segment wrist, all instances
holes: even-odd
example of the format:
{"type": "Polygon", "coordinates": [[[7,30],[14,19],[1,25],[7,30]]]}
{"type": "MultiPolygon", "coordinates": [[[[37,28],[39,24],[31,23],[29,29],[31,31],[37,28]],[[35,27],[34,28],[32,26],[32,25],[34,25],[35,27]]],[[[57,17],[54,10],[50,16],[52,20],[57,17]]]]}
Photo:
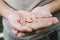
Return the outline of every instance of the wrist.
{"type": "Polygon", "coordinates": [[[51,8],[52,7],[48,5],[44,5],[43,7],[42,5],[42,8],[50,12],[51,13],[52,13],[51,8]]]}
{"type": "Polygon", "coordinates": [[[8,19],[8,17],[11,13],[12,14],[17,12],[15,10],[5,9],[0,11],[2,17],[6,19],[8,19]]]}
{"type": "Polygon", "coordinates": [[[0,0],[0,16],[1,16],[7,19],[8,15],[15,12],[15,10],[10,7],[6,4],[5,4],[3,0],[0,0]]]}
{"type": "Polygon", "coordinates": [[[51,12],[51,7],[47,5],[43,5],[45,6],[37,7],[44,11],[47,11],[51,13],[52,11],[51,12]]]}
{"type": "Polygon", "coordinates": [[[50,3],[43,6],[44,7],[50,11],[52,13],[53,13],[59,10],[60,8],[60,0],[58,1],[59,0],[55,1],[54,1],[50,3]]]}

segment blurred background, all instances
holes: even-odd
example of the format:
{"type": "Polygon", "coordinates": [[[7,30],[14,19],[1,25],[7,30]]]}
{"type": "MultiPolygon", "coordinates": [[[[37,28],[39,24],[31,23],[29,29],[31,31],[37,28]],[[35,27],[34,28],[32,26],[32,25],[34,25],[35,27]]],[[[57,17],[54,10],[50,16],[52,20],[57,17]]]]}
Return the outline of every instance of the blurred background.
{"type": "Polygon", "coordinates": [[[3,40],[2,35],[3,37],[3,32],[2,34],[3,30],[2,21],[2,17],[0,17],[0,40],[3,40]]]}

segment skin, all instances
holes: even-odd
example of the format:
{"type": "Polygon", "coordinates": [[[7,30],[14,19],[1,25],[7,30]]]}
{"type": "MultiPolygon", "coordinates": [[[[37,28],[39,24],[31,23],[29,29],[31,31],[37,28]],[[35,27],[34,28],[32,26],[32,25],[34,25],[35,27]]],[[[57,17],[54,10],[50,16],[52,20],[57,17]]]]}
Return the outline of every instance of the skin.
{"type": "Polygon", "coordinates": [[[55,0],[52,2],[41,7],[37,7],[30,12],[20,10],[20,11],[17,11],[13,9],[6,5],[6,4],[3,2],[3,0],[0,0],[0,16],[2,16],[3,18],[7,19],[11,25],[11,26],[13,26],[14,29],[12,31],[16,35],[20,37],[26,36],[26,33],[25,32],[32,32],[34,30],[40,29],[44,27],[51,26],[52,24],[56,24],[58,22],[58,19],[56,17],[52,17],[52,15],[51,14],[52,12],[57,11],[58,9],[60,9],[60,0],[55,0]],[[48,25],[44,25],[44,24],[46,24],[46,21],[48,25]],[[26,13],[25,15],[24,13],[26,13]],[[32,15],[32,17],[30,17],[32,15]],[[36,22],[36,20],[38,21],[36,22]],[[42,25],[39,24],[42,24],[42,25]],[[27,17],[25,18],[25,17],[27,17]],[[48,22],[50,22],[48,23],[48,22]],[[30,24],[32,24],[30,25],[30,24]],[[32,30],[32,29],[34,29],[32,30]],[[37,14],[36,14],[37,13],[37,14]],[[27,14],[28,14],[28,15],[27,14]],[[31,19],[32,18],[32,19],[31,19]],[[37,19],[38,19],[38,20],[37,19]],[[35,26],[36,25],[36,26],[35,26]],[[43,26],[42,26],[43,25],[43,26]]]}

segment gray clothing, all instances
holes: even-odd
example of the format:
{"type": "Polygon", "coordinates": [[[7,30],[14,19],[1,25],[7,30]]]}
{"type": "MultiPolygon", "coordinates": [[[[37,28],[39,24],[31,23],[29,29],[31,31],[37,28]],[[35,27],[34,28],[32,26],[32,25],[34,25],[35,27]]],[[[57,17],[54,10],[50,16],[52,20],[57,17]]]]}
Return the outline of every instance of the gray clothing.
{"type": "MultiPolygon", "coordinates": [[[[46,4],[49,2],[53,1],[51,0],[5,0],[9,5],[17,10],[23,10],[30,11],[38,5],[39,6],[46,4]]],[[[5,19],[3,19],[4,30],[4,34],[7,34],[5,36],[7,36],[9,38],[6,39],[6,37],[4,37],[5,39],[6,40],[35,40],[39,39],[40,40],[43,36],[40,34],[34,34],[29,36],[23,37],[25,38],[20,38],[17,36],[16,36],[12,33],[12,29],[13,29],[9,22],[5,19]],[[13,39],[11,39],[11,38],[12,38],[13,39]]],[[[44,35],[45,36],[48,34],[44,35]]],[[[57,25],[59,25],[58,23],[57,25]]],[[[53,28],[54,28],[54,27],[53,26],[53,28]]],[[[55,26],[55,28],[56,28],[56,27],[55,26]]],[[[50,30],[51,30],[51,29],[50,28],[50,30]]]]}
{"type": "Polygon", "coordinates": [[[33,7],[34,5],[37,5],[38,3],[41,2],[42,0],[38,0],[38,1],[37,0],[5,0],[9,5],[18,10],[22,9],[22,10],[26,10],[28,8],[32,6],[33,7]],[[32,5],[33,5],[33,6],[32,5]]]}

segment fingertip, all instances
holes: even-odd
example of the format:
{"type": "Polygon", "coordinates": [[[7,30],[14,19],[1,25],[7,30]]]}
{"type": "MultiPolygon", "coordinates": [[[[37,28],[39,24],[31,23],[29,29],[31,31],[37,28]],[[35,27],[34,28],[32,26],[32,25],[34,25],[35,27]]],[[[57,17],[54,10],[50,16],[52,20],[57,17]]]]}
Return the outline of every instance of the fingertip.
{"type": "Polygon", "coordinates": [[[49,16],[52,17],[51,13],[49,16]]]}
{"type": "Polygon", "coordinates": [[[27,26],[23,26],[25,31],[30,32],[32,32],[32,28],[31,28],[27,26]]]}
{"type": "Polygon", "coordinates": [[[20,37],[24,37],[26,35],[23,33],[18,33],[17,36],[20,37]]]}
{"type": "Polygon", "coordinates": [[[29,28],[25,31],[29,32],[32,32],[32,28],[29,28]]]}
{"type": "Polygon", "coordinates": [[[12,31],[15,35],[19,32],[17,30],[13,29],[12,31]]]}
{"type": "Polygon", "coordinates": [[[58,23],[60,21],[55,17],[53,17],[52,20],[54,24],[58,23]]]}

